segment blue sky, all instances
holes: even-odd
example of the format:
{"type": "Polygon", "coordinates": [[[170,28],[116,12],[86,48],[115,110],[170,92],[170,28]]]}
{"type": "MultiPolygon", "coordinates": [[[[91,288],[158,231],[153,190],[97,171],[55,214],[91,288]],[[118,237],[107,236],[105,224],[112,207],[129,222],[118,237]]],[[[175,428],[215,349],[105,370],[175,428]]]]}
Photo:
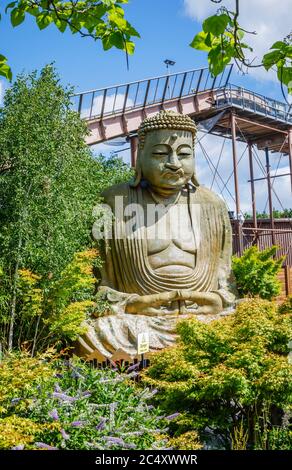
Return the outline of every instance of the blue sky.
{"type": "MultiPolygon", "coordinates": [[[[201,28],[201,20],[217,8],[208,0],[130,0],[130,4],[125,6],[126,17],[142,35],[136,42],[136,52],[130,59],[130,66],[128,71],[124,53],[113,49],[104,53],[100,43],[68,33],[61,34],[52,24],[41,32],[30,18],[17,28],[12,28],[7,15],[3,14],[0,26],[1,41],[0,52],[7,57],[15,75],[23,70],[27,72],[41,68],[46,64],[54,61],[63,83],[70,83],[79,91],[122,83],[164,74],[166,70],[163,61],[167,58],[177,61],[171,71],[176,72],[207,66],[206,53],[195,51],[188,46],[194,36],[201,28]]],[[[251,38],[260,53],[275,40],[290,32],[289,6],[291,12],[292,0],[281,0],[281,3],[274,0],[243,0],[242,19],[250,24],[262,34],[257,38],[251,38]],[[254,14],[250,17],[251,7],[254,14]]],[[[248,88],[275,98],[281,99],[280,89],[273,77],[257,71],[244,77],[234,72],[231,78],[232,83],[241,84],[248,88]]],[[[204,140],[211,155],[216,159],[223,141],[208,135],[204,140]]],[[[242,193],[243,209],[247,209],[250,204],[246,181],[247,177],[244,167],[240,173],[240,180],[242,193]]],[[[209,183],[210,176],[198,148],[197,155],[197,166],[205,184],[209,183]]],[[[229,168],[231,157],[230,149],[227,143],[224,155],[225,166],[229,168]]],[[[285,196],[284,206],[292,206],[291,201],[285,196]]],[[[5,80],[1,80],[2,90],[9,86],[5,80]]],[[[259,196],[259,205],[264,206],[264,196],[259,196]]],[[[98,148],[108,153],[111,148],[103,146],[98,148]]],[[[1,2],[2,13],[7,0],[1,2]]],[[[233,4],[233,0],[226,0],[224,4],[233,4]]],[[[284,169],[287,162],[283,161],[280,166],[284,169]]],[[[129,155],[124,152],[125,160],[129,160],[129,155]]],[[[231,210],[233,202],[229,201],[231,210]]]]}
{"type": "MultiPolygon", "coordinates": [[[[94,43],[90,38],[81,38],[77,35],[73,35],[69,32],[61,34],[53,24],[41,32],[29,16],[26,21],[16,28],[11,27],[8,15],[4,15],[0,24],[1,42],[1,52],[8,57],[15,75],[23,70],[28,71],[41,68],[46,64],[54,61],[64,83],[70,83],[76,87],[76,91],[80,91],[159,75],[165,72],[164,58],[170,58],[176,61],[173,72],[186,70],[207,65],[205,53],[196,51],[188,46],[194,36],[200,29],[200,22],[191,17],[186,9],[186,2],[182,0],[131,0],[125,7],[127,19],[134,25],[141,35],[141,39],[137,39],[135,55],[130,58],[130,67],[127,71],[125,57],[122,52],[114,49],[104,53],[100,42],[94,43]]],[[[242,77],[234,72],[232,82],[241,83],[258,91],[271,94],[276,97],[280,96],[278,87],[273,83],[264,82],[248,77],[242,77]]],[[[5,5],[8,1],[0,2],[5,5]]]]}

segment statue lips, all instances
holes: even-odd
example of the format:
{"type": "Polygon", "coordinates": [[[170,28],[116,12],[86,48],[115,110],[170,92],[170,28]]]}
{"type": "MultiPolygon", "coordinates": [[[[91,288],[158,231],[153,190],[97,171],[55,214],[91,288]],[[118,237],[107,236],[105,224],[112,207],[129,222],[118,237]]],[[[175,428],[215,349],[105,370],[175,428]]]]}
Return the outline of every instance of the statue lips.
{"type": "Polygon", "coordinates": [[[179,179],[184,176],[184,171],[180,168],[177,170],[167,170],[161,174],[163,175],[161,176],[165,176],[170,179],[171,178],[175,177],[175,179],[179,179]]]}

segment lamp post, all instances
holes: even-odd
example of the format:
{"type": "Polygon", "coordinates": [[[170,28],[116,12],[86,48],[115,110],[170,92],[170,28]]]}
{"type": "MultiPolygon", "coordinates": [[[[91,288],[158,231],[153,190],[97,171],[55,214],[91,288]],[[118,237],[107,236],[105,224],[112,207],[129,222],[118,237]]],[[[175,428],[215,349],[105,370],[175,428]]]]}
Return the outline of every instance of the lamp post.
{"type": "Polygon", "coordinates": [[[165,58],[164,62],[166,65],[167,72],[169,73],[169,66],[174,66],[176,62],[172,60],[166,59],[165,58]]]}
{"type": "MultiPolygon", "coordinates": [[[[169,68],[170,66],[174,66],[176,62],[172,60],[168,59],[165,59],[164,61],[165,65],[166,63],[167,75],[169,75],[169,68]]],[[[168,81],[167,85],[169,96],[170,98],[170,92],[169,79],[168,76],[166,80],[167,80],[167,83],[168,81]]]]}

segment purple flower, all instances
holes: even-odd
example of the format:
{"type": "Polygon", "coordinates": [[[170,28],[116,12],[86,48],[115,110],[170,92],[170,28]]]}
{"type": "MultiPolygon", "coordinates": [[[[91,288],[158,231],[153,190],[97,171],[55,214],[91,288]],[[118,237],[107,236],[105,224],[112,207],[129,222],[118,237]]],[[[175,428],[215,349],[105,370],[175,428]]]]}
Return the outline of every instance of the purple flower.
{"type": "Polygon", "coordinates": [[[71,375],[72,378],[80,379],[78,378],[84,379],[84,377],[75,369],[73,369],[71,375]]]}
{"type": "Polygon", "coordinates": [[[73,397],[70,396],[65,394],[66,393],[53,392],[52,395],[53,398],[57,398],[61,400],[66,401],[73,402],[77,400],[77,398],[73,397]]]}
{"type": "Polygon", "coordinates": [[[116,437],[108,436],[104,436],[103,439],[104,439],[109,443],[114,445],[114,444],[123,446],[125,445],[125,441],[124,443],[123,439],[116,437]]]}
{"type": "Polygon", "coordinates": [[[138,366],[141,364],[137,363],[135,364],[134,364],[129,367],[128,367],[127,371],[128,373],[140,367],[138,366]]]}
{"type": "Polygon", "coordinates": [[[134,371],[128,374],[128,376],[129,378],[133,378],[139,376],[139,372],[134,371]]]}
{"type": "Polygon", "coordinates": [[[103,417],[102,417],[100,422],[99,423],[96,427],[96,430],[100,431],[104,429],[105,428],[105,424],[107,420],[107,418],[103,417]]]}
{"type": "Polygon", "coordinates": [[[57,374],[54,374],[54,377],[59,378],[63,378],[63,375],[59,373],[55,373],[57,374]]]}
{"type": "Polygon", "coordinates": [[[71,422],[71,426],[74,427],[82,427],[87,423],[84,421],[80,421],[76,420],[76,421],[71,422]]]}
{"type": "Polygon", "coordinates": [[[11,450],[23,450],[24,448],[24,444],[19,444],[19,445],[12,447],[11,450]]]}
{"type": "Polygon", "coordinates": [[[54,450],[58,450],[58,448],[56,447],[54,447],[42,442],[37,442],[36,441],[35,446],[41,449],[54,450]]]}
{"type": "Polygon", "coordinates": [[[82,394],[83,397],[90,397],[91,396],[91,392],[89,391],[84,391],[82,394]]]}
{"type": "Polygon", "coordinates": [[[135,449],[136,447],[137,446],[133,443],[126,443],[125,442],[124,447],[130,449],[135,449]]]}
{"type": "Polygon", "coordinates": [[[18,401],[21,401],[21,398],[14,398],[11,400],[11,404],[14,405],[15,405],[20,402],[18,401]]]}
{"type": "Polygon", "coordinates": [[[152,397],[158,393],[158,390],[156,389],[154,389],[150,391],[150,395],[148,396],[149,398],[152,397]]]}
{"type": "Polygon", "coordinates": [[[56,383],[54,387],[55,392],[61,393],[62,391],[58,383],[56,383]]]}
{"type": "Polygon", "coordinates": [[[164,418],[168,420],[169,420],[169,421],[174,419],[180,415],[181,414],[177,412],[175,413],[174,413],[166,417],[164,418]]]}
{"type": "Polygon", "coordinates": [[[53,410],[49,412],[49,416],[54,420],[56,421],[60,419],[59,418],[58,413],[56,409],[53,409],[53,410]]]}
{"type": "Polygon", "coordinates": [[[67,433],[66,433],[64,429],[60,429],[62,430],[60,432],[64,440],[68,440],[70,437],[71,436],[67,433]]]}

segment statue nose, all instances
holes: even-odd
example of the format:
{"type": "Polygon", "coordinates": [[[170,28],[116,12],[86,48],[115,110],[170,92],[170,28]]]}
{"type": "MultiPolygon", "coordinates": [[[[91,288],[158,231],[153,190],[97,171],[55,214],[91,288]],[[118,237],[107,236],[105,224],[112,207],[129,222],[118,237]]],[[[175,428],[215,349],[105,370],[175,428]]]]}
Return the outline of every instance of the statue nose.
{"type": "Polygon", "coordinates": [[[180,169],[182,166],[179,160],[176,155],[175,156],[174,154],[170,156],[169,160],[170,161],[165,164],[166,167],[175,171],[176,170],[180,169]]]}

